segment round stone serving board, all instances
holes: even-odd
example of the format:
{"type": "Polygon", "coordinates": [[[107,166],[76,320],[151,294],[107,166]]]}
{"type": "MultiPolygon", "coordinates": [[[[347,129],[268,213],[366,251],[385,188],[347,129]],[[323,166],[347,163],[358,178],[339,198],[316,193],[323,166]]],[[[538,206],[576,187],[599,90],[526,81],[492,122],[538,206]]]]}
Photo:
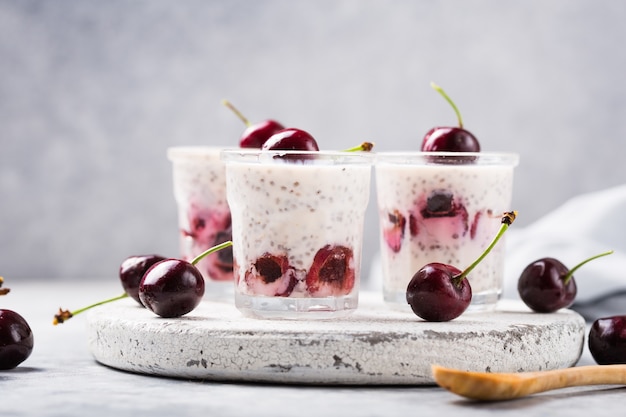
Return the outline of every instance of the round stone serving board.
{"type": "Polygon", "coordinates": [[[520,302],[508,300],[500,302],[493,312],[468,312],[453,321],[441,323],[426,322],[409,312],[390,310],[376,294],[361,294],[359,308],[349,317],[332,320],[263,320],[245,317],[229,302],[204,301],[192,312],[180,318],[163,319],[140,307],[133,299],[125,299],[90,310],[86,320],[89,349],[99,363],[121,370],[166,377],[218,381],[265,382],[297,384],[404,385],[434,385],[431,373],[431,364],[475,371],[508,372],[545,370],[574,366],[580,358],[585,337],[585,320],[571,309],[549,314],[533,313],[520,302]]]}

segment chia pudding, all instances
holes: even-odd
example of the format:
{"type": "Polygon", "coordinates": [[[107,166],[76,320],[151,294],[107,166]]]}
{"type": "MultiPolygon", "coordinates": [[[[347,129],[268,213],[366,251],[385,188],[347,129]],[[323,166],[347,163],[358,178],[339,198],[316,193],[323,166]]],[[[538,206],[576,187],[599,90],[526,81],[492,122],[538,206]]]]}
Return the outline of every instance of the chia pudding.
{"type": "MultiPolygon", "coordinates": [[[[173,165],[173,180],[174,194],[178,209],[178,219],[181,259],[190,261],[210,247],[231,239],[231,217],[226,198],[225,166],[220,159],[220,147],[197,147],[177,147],[169,148],[167,154],[173,165]]],[[[220,289],[226,292],[232,291],[233,272],[232,249],[226,248],[203,258],[196,266],[203,275],[208,286],[207,294],[220,289]]]]}
{"type": "Polygon", "coordinates": [[[235,284],[235,305],[246,315],[264,318],[331,318],[346,315],[357,307],[361,264],[361,253],[365,212],[369,198],[371,170],[371,158],[370,154],[338,152],[251,151],[232,150],[221,153],[226,164],[227,194],[232,214],[232,229],[235,284]]]}
{"type": "MultiPolygon", "coordinates": [[[[503,212],[511,210],[513,172],[519,158],[513,154],[469,153],[379,153],[376,162],[376,177],[380,232],[380,241],[384,299],[390,306],[401,309],[408,309],[406,298],[407,285],[415,273],[423,266],[432,262],[439,262],[453,265],[462,271],[478,258],[491,242],[499,230],[503,212]]],[[[483,309],[493,307],[501,295],[504,266],[504,243],[499,243],[468,276],[473,295],[470,309],[483,309]]]]}

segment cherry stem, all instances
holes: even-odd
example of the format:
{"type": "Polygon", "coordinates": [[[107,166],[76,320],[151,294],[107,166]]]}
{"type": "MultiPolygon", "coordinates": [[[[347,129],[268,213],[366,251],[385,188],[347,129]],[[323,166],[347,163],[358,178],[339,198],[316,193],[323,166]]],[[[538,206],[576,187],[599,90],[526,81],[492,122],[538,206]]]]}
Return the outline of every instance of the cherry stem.
{"type": "Polygon", "coordinates": [[[59,312],[54,317],[53,321],[53,325],[61,324],[62,323],[76,315],[81,313],[94,307],[115,301],[128,297],[128,295],[126,292],[122,294],[115,297],[104,300],[87,306],[71,312],[70,311],[59,308],[59,312]]]}
{"type": "Polygon", "coordinates": [[[247,127],[250,127],[251,125],[250,121],[231,103],[227,100],[223,98],[222,103],[222,104],[227,107],[237,115],[243,122],[247,127]]]}
{"type": "Polygon", "coordinates": [[[568,271],[563,280],[564,284],[568,284],[568,283],[573,276],[574,272],[580,268],[580,267],[589,262],[598,258],[612,254],[615,251],[611,250],[596,255],[585,260],[581,262],[568,271]]]}
{"type": "Polygon", "coordinates": [[[10,289],[8,288],[2,288],[2,286],[4,282],[4,280],[2,276],[0,276],[0,295],[5,295],[10,292],[10,289]]]}
{"type": "Polygon", "coordinates": [[[350,148],[344,150],[344,152],[356,152],[361,151],[368,152],[372,150],[374,146],[374,144],[370,142],[363,142],[363,143],[357,146],[350,148]]]}
{"type": "Polygon", "coordinates": [[[502,217],[500,229],[492,241],[482,254],[469,266],[463,271],[459,274],[453,277],[454,282],[460,282],[482,261],[493,248],[512,223],[513,223],[517,216],[517,211],[512,211],[510,212],[505,212],[502,217]]]}
{"type": "Polygon", "coordinates": [[[430,86],[443,96],[446,101],[451,105],[455,112],[458,120],[459,128],[463,128],[463,123],[462,119],[461,114],[456,105],[455,104],[445,92],[442,88],[433,82],[431,82],[430,86]]]}
{"type": "MultiPolygon", "coordinates": [[[[53,325],[60,324],[76,315],[95,307],[129,297],[128,293],[125,292],[121,295],[98,302],[79,309],[71,312],[70,311],[59,308],[59,312],[54,316],[53,325]]],[[[192,260],[191,264],[195,266],[200,260],[206,256],[219,250],[223,249],[232,245],[232,241],[229,240],[214,246],[206,250],[192,260]]],[[[0,276],[0,287],[2,283],[2,280],[0,276]]]]}
{"type": "Polygon", "coordinates": [[[206,250],[194,258],[191,262],[191,264],[195,266],[196,264],[206,256],[210,254],[233,245],[231,240],[222,243],[214,246],[206,250]]]}

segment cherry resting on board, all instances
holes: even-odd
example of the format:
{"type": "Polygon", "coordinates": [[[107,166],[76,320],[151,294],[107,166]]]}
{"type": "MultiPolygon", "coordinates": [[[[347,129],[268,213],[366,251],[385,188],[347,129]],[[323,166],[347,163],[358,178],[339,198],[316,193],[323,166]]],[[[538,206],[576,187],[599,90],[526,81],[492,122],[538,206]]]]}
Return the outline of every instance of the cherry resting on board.
{"type": "Polygon", "coordinates": [[[165,260],[166,258],[159,255],[152,254],[150,255],[143,255],[131,256],[124,260],[120,266],[119,273],[119,277],[123,288],[126,293],[140,304],[141,304],[139,297],[139,285],[146,271],[153,265],[158,262],[165,260]]]}
{"type": "Polygon", "coordinates": [[[499,231],[491,243],[479,257],[468,267],[463,271],[451,265],[440,263],[429,263],[416,272],[407,287],[406,298],[408,303],[415,314],[426,321],[440,322],[449,321],[461,315],[469,306],[472,296],[471,286],[467,278],[468,274],[481,262],[516,218],[517,212],[513,211],[504,213],[499,231]]]}
{"type": "MultiPolygon", "coordinates": [[[[138,293],[142,305],[157,315],[168,318],[179,317],[192,311],[200,302],[204,293],[204,281],[200,272],[194,265],[204,257],[219,250],[232,246],[232,241],[226,241],[208,249],[189,262],[178,259],[166,259],[156,263],[147,270],[140,283],[138,293]]],[[[98,302],[71,312],[60,308],[58,313],[54,316],[53,325],[63,323],[74,316],[97,306],[128,297],[129,293],[125,292],[121,295],[98,302]]]]}

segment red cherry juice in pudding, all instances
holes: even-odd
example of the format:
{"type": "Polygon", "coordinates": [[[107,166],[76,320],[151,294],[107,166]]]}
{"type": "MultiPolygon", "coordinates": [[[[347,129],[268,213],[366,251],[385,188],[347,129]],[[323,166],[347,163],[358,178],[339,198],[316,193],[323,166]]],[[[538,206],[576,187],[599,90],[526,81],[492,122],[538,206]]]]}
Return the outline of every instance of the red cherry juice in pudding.
{"type": "MultiPolygon", "coordinates": [[[[174,194],[178,209],[178,221],[181,258],[190,261],[210,247],[231,239],[231,217],[226,198],[225,168],[220,159],[221,148],[200,147],[174,147],[168,149],[168,157],[173,164],[173,180],[174,194]]],[[[207,295],[213,294],[220,287],[227,291],[232,289],[233,273],[232,251],[230,247],[209,255],[196,264],[208,284],[207,295]]]]}
{"type": "MultiPolygon", "coordinates": [[[[462,270],[471,264],[488,246],[499,229],[503,212],[511,210],[513,172],[519,158],[513,154],[473,153],[379,153],[376,158],[375,171],[380,230],[380,241],[384,300],[393,307],[407,310],[406,293],[407,285],[417,270],[430,262],[439,262],[453,265],[462,270]]],[[[504,245],[499,243],[468,277],[473,293],[471,309],[483,309],[493,307],[501,295],[504,266],[504,245]]]]}
{"type": "Polygon", "coordinates": [[[233,248],[235,283],[235,305],[246,315],[259,318],[326,319],[347,315],[357,308],[365,211],[369,200],[372,156],[368,154],[340,152],[256,151],[231,150],[221,153],[226,166],[227,194],[232,215],[233,248]]]}

